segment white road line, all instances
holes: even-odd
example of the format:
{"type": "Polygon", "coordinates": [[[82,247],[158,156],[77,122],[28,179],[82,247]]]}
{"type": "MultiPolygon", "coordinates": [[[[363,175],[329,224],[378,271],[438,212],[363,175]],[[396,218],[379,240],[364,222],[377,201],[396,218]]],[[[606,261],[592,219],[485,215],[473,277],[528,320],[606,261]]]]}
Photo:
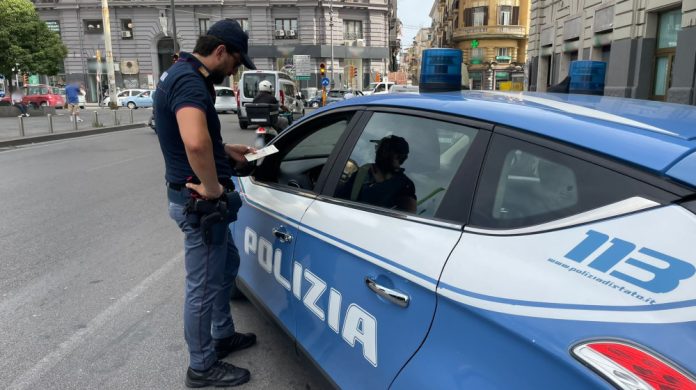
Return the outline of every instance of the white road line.
{"type": "Polygon", "coordinates": [[[165,276],[176,265],[181,264],[184,254],[182,251],[154,272],[114,303],[91,320],[86,327],[77,331],[73,335],[63,342],[53,351],[42,359],[30,369],[26,371],[15,379],[7,389],[17,390],[33,388],[32,384],[38,380],[58,363],[73,351],[90,336],[97,332],[100,328],[109,323],[123,310],[127,308],[136,298],[165,276]]]}

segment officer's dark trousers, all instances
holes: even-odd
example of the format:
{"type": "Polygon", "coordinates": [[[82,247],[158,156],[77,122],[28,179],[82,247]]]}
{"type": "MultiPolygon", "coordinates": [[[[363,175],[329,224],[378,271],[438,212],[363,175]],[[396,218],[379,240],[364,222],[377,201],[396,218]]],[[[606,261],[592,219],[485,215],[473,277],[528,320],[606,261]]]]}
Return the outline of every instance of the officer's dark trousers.
{"type": "Polygon", "coordinates": [[[169,208],[170,216],[184,233],[186,279],[184,313],[184,332],[190,355],[190,367],[196,370],[204,370],[210,367],[217,359],[212,342],[213,338],[218,339],[231,336],[235,331],[230,312],[230,299],[231,289],[239,268],[240,260],[238,251],[228,230],[225,242],[221,245],[206,245],[203,241],[202,233],[199,227],[191,226],[184,214],[184,203],[188,197],[188,190],[176,191],[168,188],[169,208]]]}

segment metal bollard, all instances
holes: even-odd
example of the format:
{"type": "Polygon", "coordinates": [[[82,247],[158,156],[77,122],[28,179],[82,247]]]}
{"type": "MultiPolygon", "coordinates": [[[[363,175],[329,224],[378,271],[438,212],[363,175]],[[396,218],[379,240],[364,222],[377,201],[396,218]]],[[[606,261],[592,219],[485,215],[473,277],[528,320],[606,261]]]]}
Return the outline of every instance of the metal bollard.
{"type": "Polygon", "coordinates": [[[134,122],[133,109],[129,109],[130,115],[130,124],[133,124],[134,122]]]}
{"type": "Polygon", "coordinates": [[[77,118],[79,117],[75,115],[72,115],[72,118],[73,130],[77,131],[78,129],[77,118]]]}
{"type": "Polygon", "coordinates": [[[120,125],[119,124],[117,111],[113,109],[113,122],[114,126],[120,125]]]}
{"type": "Polygon", "coordinates": [[[98,113],[97,111],[93,111],[93,117],[94,115],[92,126],[95,127],[101,127],[99,121],[98,117],[98,113]]]}
{"type": "Polygon", "coordinates": [[[48,124],[49,134],[51,134],[54,132],[53,125],[53,118],[52,114],[47,114],[48,124]]]}
{"type": "Polygon", "coordinates": [[[24,121],[24,117],[20,116],[19,118],[18,116],[19,130],[20,137],[24,137],[25,136],[24,121]]]}

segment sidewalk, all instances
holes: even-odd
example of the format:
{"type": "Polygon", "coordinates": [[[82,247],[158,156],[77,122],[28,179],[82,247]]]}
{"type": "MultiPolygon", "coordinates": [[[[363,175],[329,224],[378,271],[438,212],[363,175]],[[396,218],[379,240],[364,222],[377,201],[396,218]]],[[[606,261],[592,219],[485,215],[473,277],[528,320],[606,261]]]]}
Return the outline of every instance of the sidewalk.
{"type": "Polygon", "coordinates": [[[120,109],[115,111],[89,106],[80,113],[83,121],[75,123],[70,120],[70,116],[67,111],[61,110],[54,116],[49,117],[7,118],[0,118],[0,147],[7,147],[52,140],[69,138],[146,126],[152,112],[150,109],[140,109],[136,110],[120,109]]]}

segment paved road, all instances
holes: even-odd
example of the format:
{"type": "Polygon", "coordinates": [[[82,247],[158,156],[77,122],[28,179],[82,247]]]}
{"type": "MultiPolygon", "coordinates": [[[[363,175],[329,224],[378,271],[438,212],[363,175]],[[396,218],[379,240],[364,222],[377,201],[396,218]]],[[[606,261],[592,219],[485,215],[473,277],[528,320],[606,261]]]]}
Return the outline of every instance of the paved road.
{"type": "MultiPolygon", "coordinates": [[[[4,182],[0,189],[0,249],[0,382],[3,388],[30,389],[182,389],[187,359],[182,327],[183,283],[182,236],[167,214],[163,183],[163,163],[156,138],[149,128],[137,129],[35,145],[0,152],[0,173],[4,182]]],[[[260,389],[322,389],[330,386],[303,357],[296,355],[293,343],[246,300],[232,305],[238,330],[258,332],[259,344],[251,349],[234,354],[226,360],[252,370],[251,382],[241,388],[260,389]]],[[[224,138],[226,142],[252,141],[254,132],[238,130],[234,114],[223,117],[224,138]]]]}

